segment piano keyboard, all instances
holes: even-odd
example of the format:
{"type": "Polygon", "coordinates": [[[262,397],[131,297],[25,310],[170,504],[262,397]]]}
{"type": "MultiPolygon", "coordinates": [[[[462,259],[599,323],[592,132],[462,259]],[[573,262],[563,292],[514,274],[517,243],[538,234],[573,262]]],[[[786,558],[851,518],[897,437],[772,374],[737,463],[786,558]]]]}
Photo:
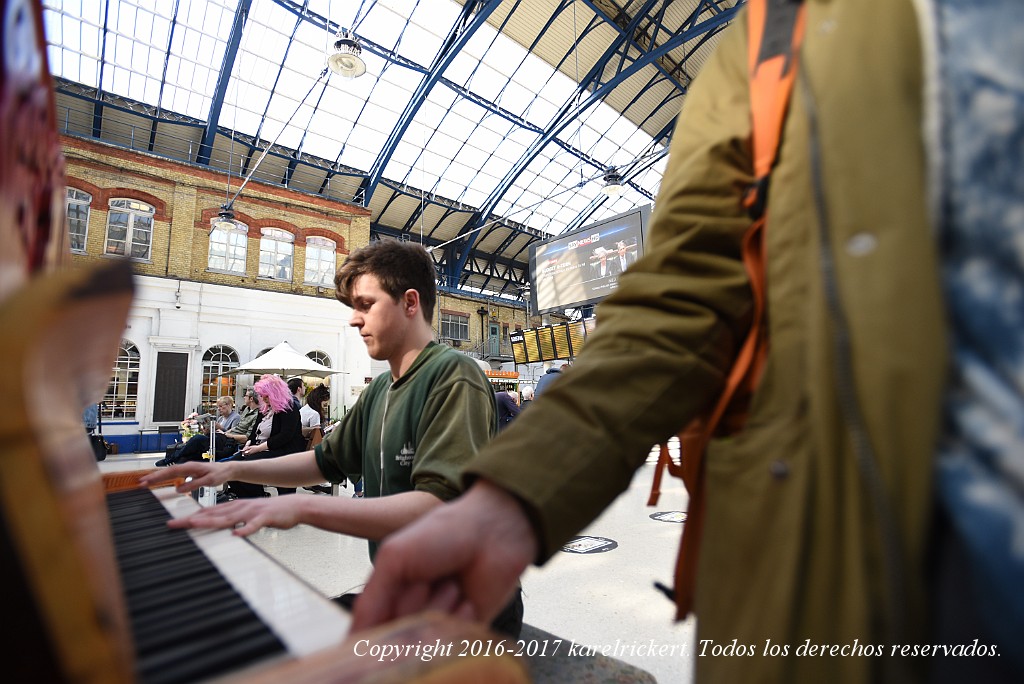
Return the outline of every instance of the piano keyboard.
{"type": "Polygon", "coordinates": [[[302,656],[342,642],[349,625],[348,615],[247,541],[224,530],[171,530],[164,525],[170,517],[182,517],[198,509],[195,501],[168,488],[158,490],[133,490],[108,494],[108,510],[135,643],[137,677],[144,684],[175,684],[212,678],[244,669],[273,657],[302,656]]]}

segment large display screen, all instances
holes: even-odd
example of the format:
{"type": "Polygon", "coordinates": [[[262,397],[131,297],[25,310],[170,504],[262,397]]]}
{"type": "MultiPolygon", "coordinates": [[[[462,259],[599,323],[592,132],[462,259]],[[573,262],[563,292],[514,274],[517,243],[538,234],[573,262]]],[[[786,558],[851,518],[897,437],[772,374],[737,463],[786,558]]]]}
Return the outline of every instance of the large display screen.
{"type": "Polygon", "coordinates": [[[607,296],[617,287],[619,275],[643,254],[645,234],[650,213],[650,204],[596,223],[577,231],[531,245],[530,251],[531,293],[533,311],[540,314],[593,304],[607,296]]]}

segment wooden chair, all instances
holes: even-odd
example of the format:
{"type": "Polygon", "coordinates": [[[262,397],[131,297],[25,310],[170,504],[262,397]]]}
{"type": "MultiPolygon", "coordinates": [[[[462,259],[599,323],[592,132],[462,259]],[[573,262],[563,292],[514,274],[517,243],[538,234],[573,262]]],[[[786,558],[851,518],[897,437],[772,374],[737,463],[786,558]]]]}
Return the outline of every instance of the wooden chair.
{"type": "Polygon", "coordinates": [[[307,441],[306,447],[308,451],[316,446],[322,442],[323,437],[323,433],[321,427],[316,427],[310,435],[307,441]]]}

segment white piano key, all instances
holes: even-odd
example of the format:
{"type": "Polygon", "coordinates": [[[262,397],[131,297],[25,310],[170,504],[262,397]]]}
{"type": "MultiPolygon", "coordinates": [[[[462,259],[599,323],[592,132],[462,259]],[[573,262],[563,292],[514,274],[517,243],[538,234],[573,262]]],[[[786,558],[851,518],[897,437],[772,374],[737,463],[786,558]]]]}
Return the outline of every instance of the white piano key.
{"type": "MultiPolygon", "coordinates": [[[[187,531],[203,552],[240,594],[252,609],[285,645],[292,656],[300,657],[340,644],[349,630],[351,619],[347,613],[244,538],[234,536],[230,530],[192,530],[187,531]]],[[[171,487],[152,490],[173,518],[185,517],[199,510],[199,504],[189,496],[179,494],[171,487]]]]}

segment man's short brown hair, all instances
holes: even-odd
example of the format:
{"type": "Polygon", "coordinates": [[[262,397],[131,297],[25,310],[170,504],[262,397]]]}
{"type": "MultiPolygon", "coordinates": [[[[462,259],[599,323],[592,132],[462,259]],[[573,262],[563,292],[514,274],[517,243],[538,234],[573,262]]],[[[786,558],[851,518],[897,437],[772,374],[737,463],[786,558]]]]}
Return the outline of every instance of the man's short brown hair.
{"type": "Polygon", "coordinates": [[[382,239],[353,251],[335,275],[336,298],[344,304],[351,307],[351,288],[357,277],[368,274],[377,277],[383,290],[396,302],[411,288],[419,293],[421,310],[426,321],[431,323],[436,300],[436,270],[432,259],[422,245],[390,239],[382,239]]]}

